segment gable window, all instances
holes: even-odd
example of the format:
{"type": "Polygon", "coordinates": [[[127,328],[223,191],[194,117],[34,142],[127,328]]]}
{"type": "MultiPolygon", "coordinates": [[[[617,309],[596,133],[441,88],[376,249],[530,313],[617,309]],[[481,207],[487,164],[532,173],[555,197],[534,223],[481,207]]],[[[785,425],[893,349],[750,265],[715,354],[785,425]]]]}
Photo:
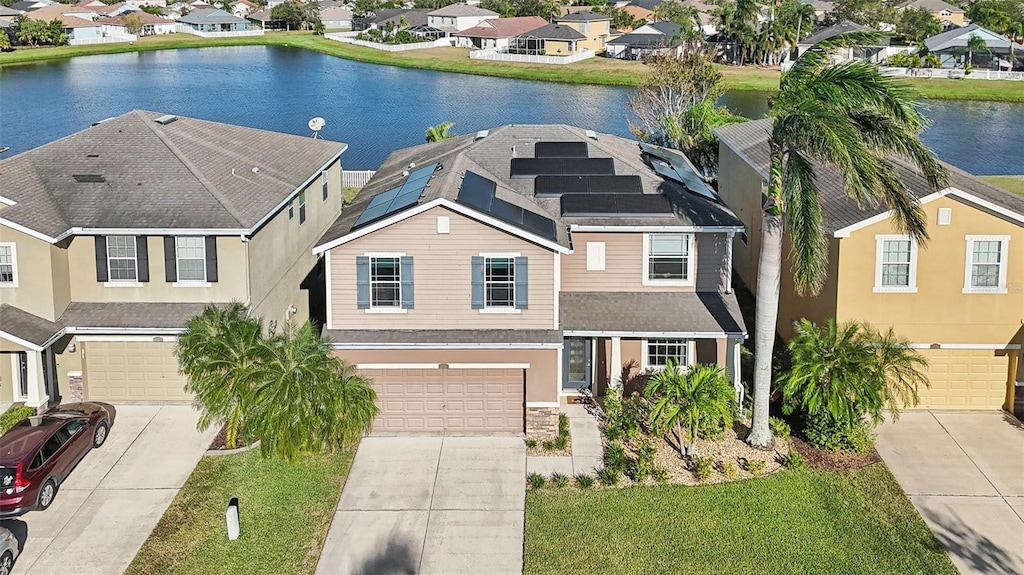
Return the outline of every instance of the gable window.
{"type": "Polygon", "coordinates": [[[325,202],[329,198],[328,180],[328,172],[324,170],[321,174],[322,198],[325,202]]]}
{"type": "Polygon", "coordinates": [[[290,220],[294,218],[294,210],[295,200],[293,199],[289,201],[288,208],[288,216],[289,220],[290,220]]]}
{"type": "Polygon", "coordinates": [[[656,284],[668,284],[683,285],[692,284],[691,253],[692,235],[683,233],[658,233],[656,234],[647,234],[644,246],[645,271],[644,280],[645,285],[656,284]]]}
{"type": "Polygon", "coordinates": [[[414,309],[414,288],[413,257],[402,254],[379,253],[360,256],[356,258],[357,307],[368,311],[404,313],[406,309],[414,309]]]}
{"type": "Polygon", "coordinates": [[[472,308],[487,312],[508,312],[515,313],[528,308],[528,258],[515,254],[482,254],[471,259],[472,277],[472,288],[471,292],[472,308]]]}
{"type": "Polygon", "coordinates": [[[0,287],[17,287],[16,258],[15,243],[0,243],[0,287]]]}
{"type": "Polygon", "coordinates": [[[675,361],[681,366],[687,366],[687,350],[688,344],[687,340],[677,339],[652,339],[646,341],[645,360],[645,367],[650,368],[664,368],[671,359],[675,361]]]}
{"type": "Polygon", "coordinates": [[[298,199],[298,205],[299,221],[300,225],[305,222],[306,218],[306,201],[305,192],[300,192],[298,199]]]}
{"type": "Polygon", "coordinates": [[[138,266],[136,246],[136,238],[132,236],[106,236],[107,262],[109,281],[126,281],[133,282],[138,281],[138,266]]]}
{"type": "Polygon", "coordinates": [[[876,239],[876,271],[874,292],[916,292],[917,243],[909,236],[893,235],[878,235],[876,239]]]}
{"type": "Polygon", "coordinates": [[[371,308],[399,308],[401,303],[401,281],[400,262],[398,257],[371,257],[370,262],[370,268],[371,308]]]}
{"type": "Polygon", "coordinates": [[[515,308],[515,267],[514,258],[508,257],[487,257],[485,261],[485,308],[515,308]]]}
{"type": "Polygon", "coordinates": [[[964,293],[1006,293],[1007,263],[1009,236],[967,236],[967,259],[965,273],[964,293]]]}
{"type": "Polygon", "coordinates": [[[177,281],[189,281],[206,282],[206,268],[205,237],[177,237],[175,239],[176,247],[177,281]]]}

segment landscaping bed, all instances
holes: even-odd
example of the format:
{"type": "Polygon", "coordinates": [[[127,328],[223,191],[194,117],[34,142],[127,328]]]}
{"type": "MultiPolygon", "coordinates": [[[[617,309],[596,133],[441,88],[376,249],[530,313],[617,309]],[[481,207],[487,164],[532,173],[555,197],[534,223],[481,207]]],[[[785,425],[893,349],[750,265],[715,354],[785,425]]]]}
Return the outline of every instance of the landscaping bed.
{"type": "Polygon", "coordinates": [[[313,574],[352,461],[352,452],[300,457],[293,463],[263,458],[256,450],[222,457],[203,457],[127,570],[127,575],[204,575],[212,573],[252,574],[267,573],[300,575],[313,574]],[[239,499],[241,535],[237,541],[227,541],[225,525],[225,507],[232,496],[239,499]]]}
{"type": "Polygon", "coordinates": [[[861,468],[882,461],[873,447],[866,453],[852,453],[841,451],[826,451],[815,448],[802,439],[795,437],[791,439],[793,448],[801,455],[808,466],[816,469],[835,472],[845,472],[861,468]]]}
{"type": "Polygon", "coordinates": [[[606,490],[589,493],[572,488],[529,490],[526,499],[524,573],[530,575],[576,573],[609,574],[714,574],[731,573],[902,574],[919,573],[955,575],[957,570],[884,465],[880,463],[842,474],[812,470],[786,471],[761,479],[695,487],[667,486],[606,490]]]}

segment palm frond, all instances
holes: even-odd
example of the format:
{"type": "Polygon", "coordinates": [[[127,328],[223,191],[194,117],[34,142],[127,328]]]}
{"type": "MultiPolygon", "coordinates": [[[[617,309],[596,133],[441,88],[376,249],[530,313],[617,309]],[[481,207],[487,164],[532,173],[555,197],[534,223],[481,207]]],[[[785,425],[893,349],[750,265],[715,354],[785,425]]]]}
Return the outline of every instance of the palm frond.
{"type": "Polygon", "coordinates": [[[785,222],[791,236],[791,252],[795,282],[800,293],[816,294],[820,292],[826,278],[828,261],[828,241],[825,234],[824,221],[820,195],[816,185],[814,170],[810,161],[798,152],[793,151],[787,156],[784,175],[783,192],[788,208],[785,213],[785,222]]]}

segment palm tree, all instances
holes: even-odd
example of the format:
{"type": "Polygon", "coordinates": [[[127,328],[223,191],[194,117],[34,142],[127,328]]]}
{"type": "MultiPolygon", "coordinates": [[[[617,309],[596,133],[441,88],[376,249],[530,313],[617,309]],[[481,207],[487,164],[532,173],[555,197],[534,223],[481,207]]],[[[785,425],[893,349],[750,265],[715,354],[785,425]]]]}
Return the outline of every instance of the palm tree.
{"type": "Polygon", "coordinates": [[[801,33],[805,25],[810,25],[814,23],[816,17],[814,8],[811,4],[802,2],[797,2],[794,9],[795,31],[795,40],[791,48],[796,48],[796,43],[802,38],[801,33]]]}
{"type": "Polygon", "coordinates": [[[895,335],[892,328],[883,334],[865,323],[849,322],[838,325],[833,318],[820,328],[804,318],[794,324],[795,335],[787,345],[792,354],[792,367],[781,376],[783,397],[788,410],[800,409],[810,416],[825,414],[847,429],[860,423],[866,417],[875,425],[881,423],[886,409],[897,419],[901,408],[916,406],[919,402],[918,387],[930,385],[922,372],[928,365],[924,357],[895,335]]]}
{"type": "Polygon", "coordinates": [[[830,66],[829,57],[837,48],[875,45],[878,35],[870,32],[851,32],[817,43],[798,58],[791,69],[783,75],[773,108],[774,124],[769,138],[770,168],[767,198],[763,215],[762,236],[757,279],[753,420],[748,444],[766,448],[773,440],[768,426],[772,352],[775,340],[782,262],[783,228],[790,234],[792,267],[796,286],[802,294],[818,294],[826,278],[828,243],[824,228],[822,202],[816,176],[817,166],[828,166],[842,174],[845,194],[862,206],[884,204],[892,211],[895,226],[922,243],[927,240],[926,220],[917,198],[897,176],[890,155],[908,159],[918,167],[932,188],[939,190],[946,178],[945,169],[918,137],[927,122],[915,106],[916,95],[906,83],[882,75],[874,64],[856,61],[830,66]]]}
{"type": "Polygon", "coordinates": [[[649,380],[644,390],[645,397],[655,399],[650,415],[652,428],[661,432],[675,431],[681,457],[693,457],[695,453],[695,441],[702,431],[731,426],[735,410],[734,391],[721,367],[712,365],[698,365],[682,372],[674,360],[670,360],[667,366],[649,380]],[[683,430],[687,438],[684,443],[683,430]]]}
{"type": "Polygon", "coordinates": [[[201,314],[189,320],[185,330],[178,338],[175,353],[179,360],[180,371],[187,379],[185,390],[195,395],[195,403],[202,410],[197,428],[204,430],[214,424],[226,426],[226,447],[236,447],[239,436],[251,436],[245,422],[245,414],[253,402],[252,371],[264,359],[263,330],[260,320],[248,316],[248,311],[241,303],[233,302],[225,307],[207,306],[201,314]]]}
{"type": "Polygon", "coordinates": [[[444,122],[435,126],[428,127],[426,131],[425,138],[427,143],[436,142],[452,138],[454,135],[450,133],[451,128],[455,125],[453,122],[444,122]]]}
{"type": "Polygon", "coordinates": [[[308,322],[293,333],[273,336],[264,340],[263,347],[267,358],[254,373],[256,401],[246,421],[261,439],[261,450],[264,456],[275,456],[289,461],[303,453],[332,450],[350,445],[369,430],[377,414],[376,395],[365,379],[357,375],[353,366],[343,363],[330,352],[329,344],[319,336],[308,322]]]}
{"type": "Polygon", "coordinates": [[[985,40],[981,37],[975,34],[971,34],[966,44],[967,54],[967,61],[965,65],[965,69],[969,66],[974,66],[973,56],[974,52],[980,52],[991,53],[990,49],[989,49],[985,40]]]}

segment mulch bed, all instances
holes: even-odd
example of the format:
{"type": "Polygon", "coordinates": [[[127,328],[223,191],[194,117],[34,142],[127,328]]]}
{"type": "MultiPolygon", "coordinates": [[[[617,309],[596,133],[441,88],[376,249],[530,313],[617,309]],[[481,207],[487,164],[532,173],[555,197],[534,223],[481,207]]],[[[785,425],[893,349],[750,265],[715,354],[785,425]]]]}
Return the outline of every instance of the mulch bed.
{"type": "MultiPolygon", "coordinates": [[[[226,439],[227,429],[226,431],[226,425],[221,427],[208,448],[208,450],[225,450],[229,448],[226,445],[226,439]]],[[[238,444],[234,449],[245,447],[251,444],[245,444],[241,437],[236,440],[238,444]]]]}
{"type": "Polygon", "coordinates": [[[842,473],[861,468],[882,461],[874,447],[866,454],[855,454],[840,452],[823,451],[813,447],[805,441],[797,437],[791,437],[790,441],[793,447],[803,458],[810,468],[834,472],[842,473]]]}

